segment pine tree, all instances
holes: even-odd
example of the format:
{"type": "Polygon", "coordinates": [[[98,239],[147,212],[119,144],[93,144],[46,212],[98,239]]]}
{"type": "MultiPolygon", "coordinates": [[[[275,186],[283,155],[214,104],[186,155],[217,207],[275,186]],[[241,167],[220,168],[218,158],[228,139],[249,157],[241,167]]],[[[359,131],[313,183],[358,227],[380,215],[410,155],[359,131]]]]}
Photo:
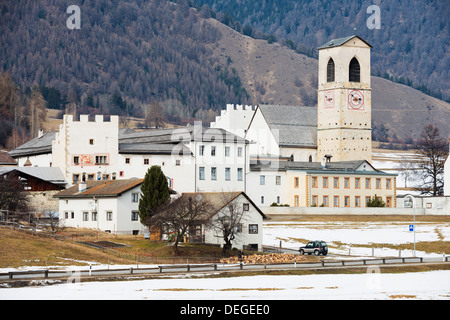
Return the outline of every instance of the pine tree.
{"type": "Polygon", "coordinates": [[[141,223],[150,227],[148,223],[149,218],[157,213],[159,208],[160,208],[170,199],[168,184],[167,179],[160,167],[155,165],[149,168],[146,174],[143,182],[141,186],[141,195],[139,203],[139,215],[141,223]]]}

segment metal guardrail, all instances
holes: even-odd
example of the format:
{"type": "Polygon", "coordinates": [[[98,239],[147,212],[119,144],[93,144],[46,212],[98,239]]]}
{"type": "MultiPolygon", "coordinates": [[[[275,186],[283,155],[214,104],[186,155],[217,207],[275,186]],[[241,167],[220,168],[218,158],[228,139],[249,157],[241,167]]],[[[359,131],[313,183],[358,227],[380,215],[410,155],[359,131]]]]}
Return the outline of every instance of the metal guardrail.
{"type": "MultiPolygon", "coordinates": [[[[351,267],[395,264],[402,263],[425,263],[424,258],[420,257],[404,257],[402,258],[389,257],[385,258],[364,259],[354,260],[323,260],[316,262],[312,262],[273,264],[245,264],[241,263],[237,264],[196,264],[174,265],[160,265],[148,268],[134,268],[134,267],[118,269],[108,269],[64,271],[54,271],[46,269],[42,270],[26,271],[13,271],[5,273],[0,273],[0,280],[49,279],[61,278],[65,279],[76,275],[80,277],[85,276],[104,276],[127,275],[137,275],[135,274],[147,275],[167,273],[205,272],[224,271],[247,271],[267,269],[301,269],[316,268],[339,267],[351,267]]],[[[450,255],[443,258],[442,262],[450,262],[450,255]]]]}

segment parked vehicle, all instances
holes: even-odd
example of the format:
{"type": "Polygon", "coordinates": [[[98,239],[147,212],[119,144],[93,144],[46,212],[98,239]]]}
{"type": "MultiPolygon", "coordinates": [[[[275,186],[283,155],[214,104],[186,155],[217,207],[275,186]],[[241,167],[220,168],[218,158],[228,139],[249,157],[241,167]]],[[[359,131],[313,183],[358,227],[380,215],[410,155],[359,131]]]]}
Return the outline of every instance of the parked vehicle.
{"type": "Polygon", "coordinates": [[[300,254],[304,255],[305,253],[309,254],[309,255],[313,253],[317,256],[321,254],[326,255],[327,255],[328,251],[328,249],[327,245],[324,241],[320,240],[315,240],[317,241],[310,241],[306,246],[302,247],[299,248],[299,250],[300,254]]]}

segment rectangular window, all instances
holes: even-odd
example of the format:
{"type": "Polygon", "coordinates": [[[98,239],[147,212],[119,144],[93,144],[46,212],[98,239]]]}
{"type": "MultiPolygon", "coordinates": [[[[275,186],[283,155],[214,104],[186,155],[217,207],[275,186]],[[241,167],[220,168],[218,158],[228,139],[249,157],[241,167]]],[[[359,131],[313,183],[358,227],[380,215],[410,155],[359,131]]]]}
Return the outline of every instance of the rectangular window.
{"type": "Polygon", "coordinates": [[[360,200],[360,196],[355,196],[355,207],[360,207],[361,205],[360,200]]]}
{"type": "Polygon", "coordinates": [[[79,174],[73,174],[73,184],[77,184],[79,182],[80,176],[79,174]]]}
{"type": "Polygon", "coordinates": [[[260,185],[265,185],[265,176],[264,175],[260,175],[260,185]]]}
{"type": "Polygon", "coordinates": [[[376,189],[381,189],[381,178],[376,178],[376,189]]]}
{"type": "Polygon", "coordinates": [[[328,177],[323,177],[323,188],[328,188],[328,177]]]}
{"type": "Polygon", "coordinates": [[[313,188],[317,188],[318,187],[317,182],[317,178],[318,177],[314,176],[312,178],[312,186],[313,188]]]}
{"type": "Polygon", "coordinates": [[[237,150],[237,155],[238,157],[242,157],[242,153],[243,149],[242,147],[238,147],[237,150]]]}
{"type": "Polygon", "coordinates": [[[230,170],[232,169],[228,168],[225,168],[225,179],[226,181],[230,181],[230,170]]]}
{"type": "Polygon", "coordinates": [[[243,211],[249,211],[249,203],[244,203],[243,206],[243,211]]]}
{"type": "Polygon", "coordinates": [[[345,189],[349,189],[350,187],[350,181],[349,183],[350,178],[346,177],[345,179],[344,177],[344,187],[345,189]]]}
{"type": "Polygon", "coordinates": [[[95,177],[95,175],[93,174],[88,174],[87,179],[89,181],[93,181],[95,177]]]}
{"type": "Polygon", "coordinates": [[[217,168],[215,167],[211,167],[211,180],[217,180],[217,177],[216,172],[217,174],[217,168]]]}
{"type": "Polygon", "coordinates": [[[256,224],[249,224],[249,234],[258,234],[258,225],[256,224]]]}
{"type": "Polygon", "coordinates": [[[225,157],[230,157],[230,147],[229,146],[225,146],[225,157]]]}
{"type": "Polygon", "coordinates": [[[281,176],[276,176],[276,185],[281,185],[281,176]]]}
{"type": "Polygon", "coordinates": [[[323,205],[324,207],[328,207],[329,206],[328,197],[329,196],[323,196],[323,205]]]}
{"type": "Polygon", "coordinates": [[[131,214],[131,221],[138,221],[139,218],[138,211],[132,211],[131,214]]]}
{"type": "Polygon", "coordinates": [[[98,165],[102,164],[106,164],[108,163],[107,158],[107,156],[105,155],[99,155],[95,156],[95,164],[98,165]]]}
{"type": "Polygon", "coordinates": [[[89,139],[89,143],[90,145],[94,145],[94,139],[89,139]]]}
{"type": "Polygon", "coordinates": [[[344,205],[345,207],[349,207],[350,205],[350,197],[348,196],[344,196],[344,205]]]}
{"type": "Polygon", "coordinates": [[[108,221],[112,221],[113,219],[113,212],[109,211],[107,211],[106,214],[106,220],[108,221]]]}
{"type": "Polygon", "coordinates": [[[144,165],[149,165],[149,160],[150,159],[146,158],[144,160],[144,165]]]}
{"type": "Polygon", "coordinates": [[[74,212],[72,210],[71,215],[71,219],[74,219],[74,212]]]}
{"type": "Polygon", "coordinates": [[[264,204],[264,196],[261,196],[261,204],[264,204]]]}
{"type": "Polygon", "coordinates": [[[200,145],[199,148],[199,155],[202,156],[204,155],[204,151],[205,147],[204,145],[200,145]]]}
{"type": "Polygon", "coordinates": [[[69,213],[67,212],[65,212],[65,219],[68,219],[69,215],[69,213]]]}
{"type": "Polygon", "coordinates": [[[74,155],[73,160],[74,165],[79,165],[79,156],[75,156],[74,155]]]}
{"type": "Polygon", "coordinates": [[[359,189],[360,187],[360,178],[355,178],[355,189],[359,189]]]}
{"type": "Polygon", "coordinates": [[[299,207],[299,197],[300,196],[296,195],[294,197],[294,205],[295,207],[299,207]]]}
{"type": "Polygon", "coordinates": [[[237,168],[237,180],[239,181],[243,181],[243,169],[241,168],[237,168]]]}
{"type": "Polygon", "coordinates": [[[335,196],[334,195],[333,202],[334,207],[339,207],[339,196],[335,196]]]}
{"type": "Polygon", "coordinates": [[[215,146],[211,146],[211,156],[215,156],[216,154],[216,147],[215,146]]]}
{"type": "Polygon", "coordinates": [[[205,167],[199,167],[199,180],[205,180],[205,167]]]}
{"type": "Polygon", "coordinates": [[[318,197],[317,195],[313,195],[312,198],[312,205],[313,207],[317,207],[318,205],[318,197]]]}
{"type": "Polygon", "coordinates": [[[277,204],[280,204],[281,200],[280,202],[280,196],[277,196],[277,204]]]}
{"type": "Polygon", "coordinates": [[[336,189],[340,188],[339,187],[339,177],[334,177],[333,180],[333,187],[336,189]]]}
{"type": "Polygon", "coordinates": [[[366,178],[365,181],[365,187],[366,189],[370,189],[371,187],[371,180],[370,178],[366,178]]]}
{"type": "Polygon", "coordinates": [[[94,221],[97,221],[97,212],[93,211],[95,212],[92,212],[92,219],[90,220],[94,221]]]}
{"type": "Polygon", "coordinates": [[[125,159],[125,164],[130,164],[131,159],[128,157],[126,158],[125,159]]]}
{"type": "Polygon", "coordinates": [[[88,221],[89,213],[90,212],[83,212],[83,221],[88,221]]]}
{"type": "Polygon", "coordinates": [[[391,180],[392,179],[388,178],[386,180],[386,189],[391,189],[391,180]]]}
{"type": "Polygon", "coordinates": [[[366,196],[365,199],[366,206],[367,208],[369,201],[370,203],[371,197],[370,196],[366,196]]]}
{"type": "Polygon", "coordinates": [[[176,166],[181,166],[181,160],[176,160],[175,163],[176,166]]]}
{"type": "Polygon", "coordinates": [[[131,196],[131,202],[134,203],[138,203],[139,197],[139,193],[132,193],[131,196]]]}
{"type": "Polygon", "coordinates": [[[299,177],[294,177],[294,188],[299,188],[299,177]]]}

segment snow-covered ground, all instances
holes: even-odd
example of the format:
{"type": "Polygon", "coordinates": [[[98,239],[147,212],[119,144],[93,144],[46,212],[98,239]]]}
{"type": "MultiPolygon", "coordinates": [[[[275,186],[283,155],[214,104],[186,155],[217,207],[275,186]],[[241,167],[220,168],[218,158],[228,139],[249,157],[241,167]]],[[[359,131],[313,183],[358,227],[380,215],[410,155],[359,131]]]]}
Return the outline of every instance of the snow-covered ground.
{"type": "MultiPolygon", "coordinates": [[[[332,254],[348,254],[350,248],[351,255],[371,256],[374,252],[374,256],[399,256],[399,249],[381,248],[375,248],[373,252],[369,244],[389,244],[393,245],[406,244],[410,244],[410,250],[401,250],[401,257],[413,256],[414,240],[414,232],[409,231],[409,225],[414,222],[334,222],[273,222],[269,221],[264,224],[264,244],[274,246],[279,246],[281,241],[282,247],[295,248],[307,244],[303,239],[310,240],[322,240],[327,242],[330,247],[328,251],[332,254]],[[367,247],[363,246],[367,243],[367,247]]],[[[450,241],[450,223],[416,223],[416,233],[415,231],[416,244],[422,241],[439,241],[441,236],[446,241],[450,241]]],[[[443,252],[428,253],[424,252],[416,251],[416,255],[424,257],[429,256],[442,256],[443,252]]],[[[444,252],[450,255],[450,247],[448,252],[444,252]]]]}
{"type": "Polygon", "coordinates": [[[420,161],[420,157],[413,152],[409,151],[400,152],[372,152],[372,160],[371,164],[377,169],[390,173],[397,173],[398,175],[396,182],[396,187],[401,189],[397,191],[397,195],[406,194],[420,194],[420,192],[411,189],[405,190],[401,188],[408,188],[420,186],[422,179],[420,171],[415,169],[419,168],[418,162],[420,161]]]}
{"type": "Polygon", "coordinates": [[[105,282],[69,283],[49,286],[0,289],[0,300],[19,299],[41,299],[50,300],[73,299],[116,299],[120,300],[133,299],[177,299],[181,300],[216,299],[226,300],[247,299],[295,300],[302,299],[432,299],[450,299],[450,271],[436,271],[398,274],[378,273],[370,269],[368,273],[360,274],[352,274],[285,276],[250,276],[230,278],[187,278],[105,282]]]}
{"type": "MultiPolygon", "coordinates": [[[[211,278],[187,276],[180,276],[167,279],[162,279],[104,282],[66,283],[44,286],[17,288],[0,288],[0,300],[19,299],[134,299],[173,299],[186,300],[219,299],[223,300],[234,299],[287,300],[296,299],[450,299],[450,271],[437,271],[410,273],[389,274],[369,267],[366,274],[343,274],[288,276],[250,276],[230,278],[211,278]]],[[[278,245],[281,240],[283,247],[295,248],[306,243],[299,239],[319,239],[327,241],[330,246],[343,243],[350,245],[352,255],[371,256],[370,243],[411,244],[411,251],[402,250],[402,257],[412,256],[413,233],[409,231],[407,222],[326,222],[281,222],[267,221],[264,227],[264,243],[268,245],[278,245]],[[368,245],[362,248],[352,248],[352,244],[368,245]]],[[[417,223],[416,241],[439,241],[439,236],[448,241],[450,237],[450,223],[417,223]]],[[[385,248],[375,250],[375,256],[398,256],[398,250],[385,248]]],[[[348,254],[348,248],[330,248],[330,253],[348,254]]],[[[417,251],[417,256],[442,256],[442,253],[428,254],[417,251]]],[[[103,269],[109,266],[93,264],[92,269],[103,269]]],[[[63,267],[68,270],[87,269],[87,267],[63,267]]],[[[125,267],[115,265],[108,268],[125,267]]],[[[2,269],[1,273],[11,269],[2,269]]]]}

